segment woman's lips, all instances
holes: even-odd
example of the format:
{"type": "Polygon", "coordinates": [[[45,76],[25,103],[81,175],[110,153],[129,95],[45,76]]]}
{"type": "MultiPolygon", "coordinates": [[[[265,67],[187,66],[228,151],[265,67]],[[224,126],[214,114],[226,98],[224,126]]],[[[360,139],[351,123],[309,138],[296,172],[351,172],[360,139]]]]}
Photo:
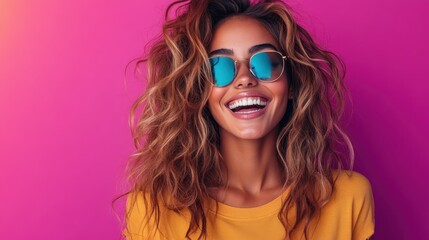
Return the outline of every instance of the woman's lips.
{"type": "Polygon", "coordinates": [[[235,118],[242,119],[253,119],[261,116],[265,113],[268,106],[271,100],[270,98],[259,92],[255,91],[248,91],[244,92],[241,92],[237,94],[226,103],[225,105],[230,111],[235,118]]]}
{"type": "Polygon", "coordinates": [[[265,106],[262,108],[254,108],[242,109],[238,111],[234,111],[230,110],[231,113],[235,118],[244,120],[248,120],[257,118],[265,114],[267,107],[265,106]]]}

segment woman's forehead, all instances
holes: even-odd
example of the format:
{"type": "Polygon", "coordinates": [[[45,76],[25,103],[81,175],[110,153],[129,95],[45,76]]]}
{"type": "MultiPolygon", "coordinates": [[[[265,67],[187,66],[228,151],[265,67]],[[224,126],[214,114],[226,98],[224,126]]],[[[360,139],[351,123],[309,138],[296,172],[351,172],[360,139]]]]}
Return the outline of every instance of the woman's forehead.
{"type": "Polygon", "coordinates": [[[219,24],[215,29],[212,41],[210,45],[209,52],[211,52],[220,49],[228,49],[234,52],[234,54],[241,55],[246,55],[252,47],[263,44],[269,44],[273,46],[278,50],[278,45],[276,40],[263,24],[254,18],[243,16],[235,16],[237,17],[232,17],[219,24]]]}

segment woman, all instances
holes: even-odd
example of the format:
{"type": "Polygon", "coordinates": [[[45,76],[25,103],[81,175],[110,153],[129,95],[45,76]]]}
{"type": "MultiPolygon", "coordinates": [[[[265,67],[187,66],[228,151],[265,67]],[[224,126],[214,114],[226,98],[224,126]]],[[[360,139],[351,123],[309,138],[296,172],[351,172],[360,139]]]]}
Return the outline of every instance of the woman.
{"type": "Polygon", "coordinates": [[[125,238],[130,239],[369,239],[374,231],[373,201],[370,184],[366,178],[356,172],[340,170],[352,167],[353,151],[348,138],[337,125],[343,108],[344,90],[341,61],[332,53],[318,47],[307,32],[292,17],[290,7],[278,1],[213,0],[176,1],[168,8],[162,38],[154,44],[145,60],[149,71],[147,89],[143,96],[134,103],[132,114],[141,106],[143,111],[136,124],[132,124],[133,134],[137,149],[130,162],[129,175],[132,185],[127,204],[125,238]],[[176,18],[168,20],[169,12],[176,7],[176,18]]]}

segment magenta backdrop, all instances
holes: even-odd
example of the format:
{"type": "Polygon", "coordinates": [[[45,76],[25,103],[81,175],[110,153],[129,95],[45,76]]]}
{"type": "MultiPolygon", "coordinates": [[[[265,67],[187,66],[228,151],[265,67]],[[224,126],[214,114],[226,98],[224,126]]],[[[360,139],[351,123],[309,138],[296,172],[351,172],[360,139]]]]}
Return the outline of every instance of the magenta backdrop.
{"type": "MultiPolygon", "coordinates": [[[[59,1],[1,0],[0,6],[0,239],[119,239],[120,225],[110,205],[112,199],[127,188],[121,180],[127,156],[133,149],[127,121],[130,105],[143,86],[131,77],[125,77],[124,68],[129,61],[143,52],[145,43],[160,31],[163,10],[169,1],[86,1],[59,1]]],[[[347,129],[356,148],[356,169],[366,175],[372,183],[375,197],[377,239],[424,239],[429,233],[427,222],[429,195],[426,185],[429,154],[428,74],[429,8],[427,0],[402,1],[384,0],[325,0],[294,0],[289,3],[299,12],[299,17],[322,44],[340,55],[348,66],[347,84],[353,99],[353,106],[348,108],[354,114],[349,119],[347,129]]],[[[119,216],[123,207],[123,200],[117,207],[119,216]]]]}

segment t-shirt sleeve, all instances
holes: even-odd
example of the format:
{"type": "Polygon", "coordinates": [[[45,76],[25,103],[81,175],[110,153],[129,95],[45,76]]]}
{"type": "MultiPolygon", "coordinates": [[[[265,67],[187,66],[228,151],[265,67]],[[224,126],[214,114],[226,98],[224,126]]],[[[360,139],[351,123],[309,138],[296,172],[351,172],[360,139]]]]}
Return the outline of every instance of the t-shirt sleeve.
{"type": "Polygon", "coordinates": [[[153,222],[145,221],[147,207],[143,198],[143,193],[136,193],[134,192],[129,194],[126,203],[125,221],[126,223],[125,229],[123,231],[123,235],[126,240],[139,240],[148,239],[149,233],[148,229],[151,229],[153,222]]]}
{"type": "Polygon", "coordinates": [[[374,201],[370,182],[364,176],[354,172],[353,174],[353,178],[356,178],[353,185],[355,185],[354,187],[357,191],[354,199],[353,208],[353,240],[365,240],[369,239],[374,233],[375,226],[374,205],[374,201]]]}

